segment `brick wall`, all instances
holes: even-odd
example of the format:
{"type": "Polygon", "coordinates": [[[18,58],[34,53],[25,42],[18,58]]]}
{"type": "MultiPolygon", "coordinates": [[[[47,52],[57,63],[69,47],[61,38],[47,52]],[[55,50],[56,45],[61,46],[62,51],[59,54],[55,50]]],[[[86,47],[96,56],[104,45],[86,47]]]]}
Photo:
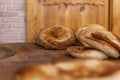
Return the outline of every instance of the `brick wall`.
{"type": "Polygon", "coordinates": [[[25,42],[26,34],[25,36],[26,32],[26,0],[0,0],[0,43],[16,43],[25,42]]]}

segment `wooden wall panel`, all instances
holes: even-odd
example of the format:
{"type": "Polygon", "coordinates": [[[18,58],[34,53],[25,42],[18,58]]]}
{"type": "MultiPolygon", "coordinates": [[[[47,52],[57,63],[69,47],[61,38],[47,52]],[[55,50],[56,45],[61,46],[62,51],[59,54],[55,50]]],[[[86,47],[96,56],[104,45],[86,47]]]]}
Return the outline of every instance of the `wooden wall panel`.
{"type": "Polygon", "coordinates": [[[34,37],[41,29],[45,27],[49,27],[55,25],[62,25],[70,28],[74,31],[79,27],[86,25],[86,24],[95,23],[105,26],[107,29],[109,24],[108,21],[108,1],[110,0],[27,0],[27,33],[27,41],[31,43],[34,37]]]}
{"type": "Polygon", "coordinates": [[[120,0],[113,0],[113,5],[110,6],[113,6],[113,10],[111,11],[113,11],[113,15],[111,16],[113,16],[112,21],[113,21],[112,26],[112,31],[120,37],[120,0]]]}

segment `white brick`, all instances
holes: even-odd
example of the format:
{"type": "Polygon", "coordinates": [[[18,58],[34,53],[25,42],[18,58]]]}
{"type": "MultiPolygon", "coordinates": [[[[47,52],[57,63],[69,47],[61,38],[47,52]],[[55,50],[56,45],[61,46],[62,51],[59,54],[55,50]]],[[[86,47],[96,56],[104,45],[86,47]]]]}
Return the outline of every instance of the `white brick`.
{"type": "Polygon", "coordinates": [[[0,12],[0,17],[14,17],[19,15],[15,12],[0,12]]]}
{"type": "Polygon", "coordinates": [[[7,30],[11,30],[14,29],[14,25],[12,24],[0,24],[0,34],[2,35],[6,34],[7,30]]]}
{"type": "Polygon", "coordinates": [[[0,0],[0,4],[13,4],[14,2],[14,0],[0,0]]]}
{"type": "Polygon", "coordinates": [[[3,42],[1,41],[0,41],[1,44],[3,42]]]}
{"type": "Polygon", "coordinates": [[[0,17],[0,23],[2,23],[2,17],[0,17]]]}
{"type": "Polygon", "coordinates": [[[24,5],[14,5],[10,6],[7,6],[7,10],[10,11],[25,11],[26,10],[26,6],[24,5]]]}
{"type": "Polygon", "coordinates": [[[26,24],[24,23],[16,23],[14,27],[17,28],[18,27],[25,28],[26,26],[26,24]]]}
{"type": "Polygon", "coordinates": [[[14,24],[10,23],[0,23],[0,30],[1,28],[4,29],[4,28],[7,29],[11,29],[9,28],[14,27],[14,24]]]}
{"type": "Polygon", "coordinates": [[[3,20],[3,22],[24,22],[24,18],[22,17],[4,17],[3,20]]]}
{"type": "Polygon", "coordinates": [[[15,4],[26,4],[26,0],[15,0],[15,4]]]}
{"type": "Polygon", "coordinates": [[[7,6],[5,5],[0,5],[0,11],[7,11],[7,6]]]}
{"type": "Polygon", "coordinates": [[[26,38],[26,19],[25,21],[26,17],[26,0],[0,0],[0,43],[16,43],[25,42],[26,38]]]}
{"type": "Polygon", "coordinates": [[[26,11],[19,11],[17,12],[16,12],[19,17],[26,17],[26,11]]]}

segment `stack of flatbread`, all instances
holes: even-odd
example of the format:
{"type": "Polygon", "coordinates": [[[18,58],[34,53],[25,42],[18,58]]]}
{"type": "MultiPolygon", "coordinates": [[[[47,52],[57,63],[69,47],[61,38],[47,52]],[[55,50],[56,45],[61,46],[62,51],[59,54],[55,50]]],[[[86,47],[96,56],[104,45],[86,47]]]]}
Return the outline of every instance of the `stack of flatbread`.
{"type": "Polygon", "coordinates": [[[76,32],[75,34],[76,36],[77,41],[83,45],[81,46],[73,46],[68,48],[67,51],[70,54],[75,57],[86,58],[104,59],[111,57],[114,58],[119,58],[120,46],[120,39],[115,35],[111,32],[107,30],[103,27],[99,25],[95,24],[90,24],[83,27],[84,28],[79,28],[76,32]]]}
{"type": "Polygon", "coordinates": [[[44,29],[40,31],[40,33],[36,35],[35,39],[35,43],[45,48],[50,49],[66,49],[67,53],[75,57],[84,58],[89,58],[102,59],[106,59],[110,57],[115,58],[119,58],[120,46],[120,39],[115,35],[111,32],[105,29],[106,28],[102,26],[97,24],[88,24],[90,25],[86,25],[77,29],[77,31],[73,32],[69,27],[61,26],[62,25],[57,25],[50,27],[44,28],[44,29]],[[75,42],[75,38],[78,42],[79,43],[83,45],[81,46],[72,46],[75,42]]]}

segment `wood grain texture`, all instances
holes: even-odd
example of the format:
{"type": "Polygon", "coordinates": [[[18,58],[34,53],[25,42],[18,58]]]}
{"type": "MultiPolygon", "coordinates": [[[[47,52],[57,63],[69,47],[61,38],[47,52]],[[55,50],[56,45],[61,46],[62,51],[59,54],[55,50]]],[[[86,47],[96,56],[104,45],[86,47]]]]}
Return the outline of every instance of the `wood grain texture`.
{"type": "MultiPolygon", "coordinates": [[[[51,63],[61,61],[63,62],[69,60],[74,60],[78,58],[74,58],[68,55],[67,54],[65,50],[51,50],[45,49],[34,44],[22,43],[17,44],[19,43],[15,44],[0,44],[0,47],[4,47],[6,51],[6,53],[12,54],[8,52],[7,49],[8,49],[12,51],[16,52],[17,53],[13,56],[7,58],[1,59],[0,60],[0,80],[13,80],[12,78],[19,69],[24,67],[26,66],[37,65],[35,64],[51,63]]],[[[120,64],[120,60],[118,59],[110,59],[107,61],[111,61],[111,60],[118,64],[120,64]]],[[[1,51],[0,53],[1,55],[1,51]]]]}
{"type": "Polygon", "coordinates": [[[37,23],[38,21],[36,20],[40,20],[36,18],[40,17],[36,15],[38,15],[38,0],[27,0],[27,40],[29,43],[31,39],[31,43],[32,41],[33,35],[34,37],[37,31],[37,29],[38,31],[40,27],[39,27],[37,23]]]}
{"type": "Polygon", "coordinates": [[[113,33],[114,33],[120,37],[120,21],[119,23],[120,19],[120,0],[113,0],[113,11],[112,9],[113,13],[112,15],[113,17],[112,29],[113,33]]]}
{"type": "MultiPolygon", "coordinates": [[[[21,68],[25,66],[36,65],[34,64],[50,63],[58,61],[65,61],[70,59],[74,59],[73,58],[65,54],[67,53],[63,50],[48,50],[33,44],[28,44],[22,43],[24,44],[0,44],[0,49],[1,50],[4,50],[2,49],[1,48],[1,47],[4,48],[7,57],[6,58],[2,58],[2,59],[0,58],[0,76],[0,80],[14,80],[12,79],[16,72],[21,68]],[[16,54],[12,56],[9,56],[9,55],[14,53],[10,52],[10,50],[15,52],[16,54]],[[9,48],[9,52],[8,50],[9,48]]],[[[2,52],[0,51],[0,57],[3,56],[1,54],[2,52]]]]}
{"type": "Polygon", "coordinates": [[[74,31],[76,31],[78,28],[79,27],[86,25],[86,24],[95,23],[105,26],[107,29],[109,24],[108,16],[108,12],[109,0],[33,0],[27,0],[27,33],[27,42],[32,42],[36,34],[42,29],[46,27],[50,27],[54,25],[62,25],[70,28],[74,31]]]}

